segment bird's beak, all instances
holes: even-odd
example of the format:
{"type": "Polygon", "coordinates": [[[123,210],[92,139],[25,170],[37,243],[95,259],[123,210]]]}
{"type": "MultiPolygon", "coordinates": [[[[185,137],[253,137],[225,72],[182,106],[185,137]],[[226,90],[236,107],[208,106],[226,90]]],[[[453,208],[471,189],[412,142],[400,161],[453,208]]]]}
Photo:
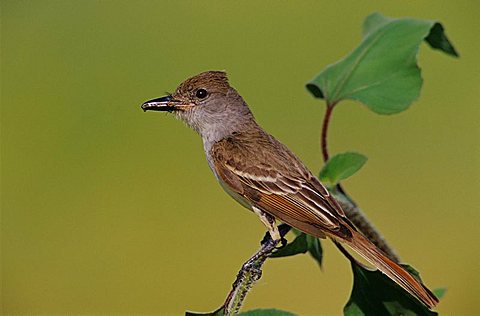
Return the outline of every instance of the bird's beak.
{"type": "Polygon", "coordinates": [[[156,111],[166,111],[170,112],[182,110],[185,110],[194,106],[194,104],[190,103],[186,103],[180,100],[175,99],[170,95],[158,98],[147,101],[140,106],[145,111],[149,110],[156,111]]]}

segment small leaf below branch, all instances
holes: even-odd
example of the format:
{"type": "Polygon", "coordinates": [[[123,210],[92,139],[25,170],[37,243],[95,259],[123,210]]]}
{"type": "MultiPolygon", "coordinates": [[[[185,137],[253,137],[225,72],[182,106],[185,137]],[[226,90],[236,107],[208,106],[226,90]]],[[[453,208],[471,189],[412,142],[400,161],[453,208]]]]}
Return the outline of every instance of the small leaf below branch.
{"type": "MultiPolygon", "coordinates": [[[[387,277],[379,271],[371,271],[352,263],[352,267],[354,278],[354,282],[352,292],[349,300],[344,308],[344,315],[349,316],[384,315],[402,315],[409,316],[417,315],[432,316],[438,314],[430,310],[393,282],[387,277]]],[[[419,277],[415,270],[408,266],[402,265],[417,278],[419,277]]]]}
{"type": "Polygon", "coordinates": [[[447,292],[447,288],[437,288],[432,291],[438,299],[442,299],[446,293],[447,292]]]}
{"type": "Polygon", "coordinates": [[[302,233],[296,237],[293,241],[289,243],[284,247],[274,252],[270,257],[273,258],[292,256],[298,254],[302,253],[306,253],[308,250],[307,235],[303,233],[302,233]]]}
{"type": "Polygon", "coordinates": [[[323,250],[321,246],[320,239],[313,236],[307,235],[308,251],[312,258],[317,262],[321,269],[322,266],[323,252],[323,250]]]}
{"type": "Polygon", "coordinates": [[[333,186],[340,182],[340,181],[349,177],[358,171],[367,161],[367,157],[361,154],[354,152],[346,152],[344,153],[338,154],[330,158],[321,170],[319,176],[320,180],[333,186]]]}
{"type": "Polygon", "coordinates": [[[295,316],[297,315],[290,312],[274,309],[257,309],[237,314],[240,316],[295,316]]]}
{"type": "Polygon", "coordinates": [[[273,258],[286,257],[308,252],[319,265],[321,267],[322,262],[323,252],[320,241],[318,238],[311,236],[297,230],[293,231],[298,235],[293,241],[289,243],[284,247],[280,249],[273,253],[270,257],[273,258]]]}

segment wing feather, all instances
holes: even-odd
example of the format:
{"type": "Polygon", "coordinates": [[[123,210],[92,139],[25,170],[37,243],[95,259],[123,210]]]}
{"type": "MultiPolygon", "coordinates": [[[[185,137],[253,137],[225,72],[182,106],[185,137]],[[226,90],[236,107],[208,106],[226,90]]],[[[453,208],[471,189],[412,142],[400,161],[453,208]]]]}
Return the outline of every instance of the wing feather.
{"type": "Polygon", "coordinates": [[[253,205],[257,206],[279,219],[294,226],[300,225],[302,229],[314,235],[323,235],[322,229],[338,234],[341,227],[339,217],[345,216],[338,205],[323,186],[286,147],[267,134],[248,135],[244,133],[237,133],[218,142],[212,146],[210,157],[213,161],[214,171],[221,180],[232,182],[232,178],[236,179],[235,183],[241,183],[242,189],[235,190],[253,205]]]}

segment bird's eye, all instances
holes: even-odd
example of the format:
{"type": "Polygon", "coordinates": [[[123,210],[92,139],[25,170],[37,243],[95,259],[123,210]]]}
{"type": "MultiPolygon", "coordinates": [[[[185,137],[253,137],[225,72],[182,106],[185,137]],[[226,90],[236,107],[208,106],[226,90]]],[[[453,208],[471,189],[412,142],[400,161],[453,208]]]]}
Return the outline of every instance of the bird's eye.
{"type": "Polygon", "coordinates": [[[200,98],[201,99],[205,98],[207,95],[208,94],[206,90],[204,89],[198,89],[196,92],[196,97],[200,98]]]}

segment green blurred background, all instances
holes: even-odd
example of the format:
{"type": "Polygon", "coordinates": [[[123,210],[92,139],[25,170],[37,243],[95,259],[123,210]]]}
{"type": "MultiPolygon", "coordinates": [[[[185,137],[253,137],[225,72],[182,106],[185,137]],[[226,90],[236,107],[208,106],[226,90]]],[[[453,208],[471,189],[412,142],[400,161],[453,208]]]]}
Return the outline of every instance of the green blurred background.
{"type": "MultiPolygon", "coordinates": [[[[462,58],[454,59],[422,45],[419,58],[425,83],[420,99],[406,112],[393,116],[379,116],[352,102],[344,102],[335,110],[330,133],[331,153],[354,149],[370,157],[363,170],[344,184],[405,261],[417,268],[430,288],[448,287],[448,293],[437,310],[446,315],[466,315],[477,309],[480,290],[479,242],[480,114],[479,19],[480,5],[474,1],[416,2],[332,1],[252,1],[230,2],[171,1],[1,1],[1,165],[2,301],[4,314],[131,314],[180,315],[186,310],[210,311],[222,303],[242,262],[256,250],[265,230],[259,220],[224,194],[207,167],[199,137],[169,115],[141,112],[140,103],[173,90],[181,80],[207,69],[226,69],[232,84],[243,94],[262,126],[289,146],[316,173],[322,165],[319,147],[320,122],[325,105],[308,94],[303,85],[328,64],[344,56],[360,42],[362,19],[375,10],[392,17],[411,16],[441,21],[462,58]]],[[[325,256],[323,271],[306,255],[268,261],[263,276],[247,299],[245,309],[275,307],[306,315],[340,315],[351,289],[352,277],[348,263],[329,242],[324,242],[325,256]]]]}

